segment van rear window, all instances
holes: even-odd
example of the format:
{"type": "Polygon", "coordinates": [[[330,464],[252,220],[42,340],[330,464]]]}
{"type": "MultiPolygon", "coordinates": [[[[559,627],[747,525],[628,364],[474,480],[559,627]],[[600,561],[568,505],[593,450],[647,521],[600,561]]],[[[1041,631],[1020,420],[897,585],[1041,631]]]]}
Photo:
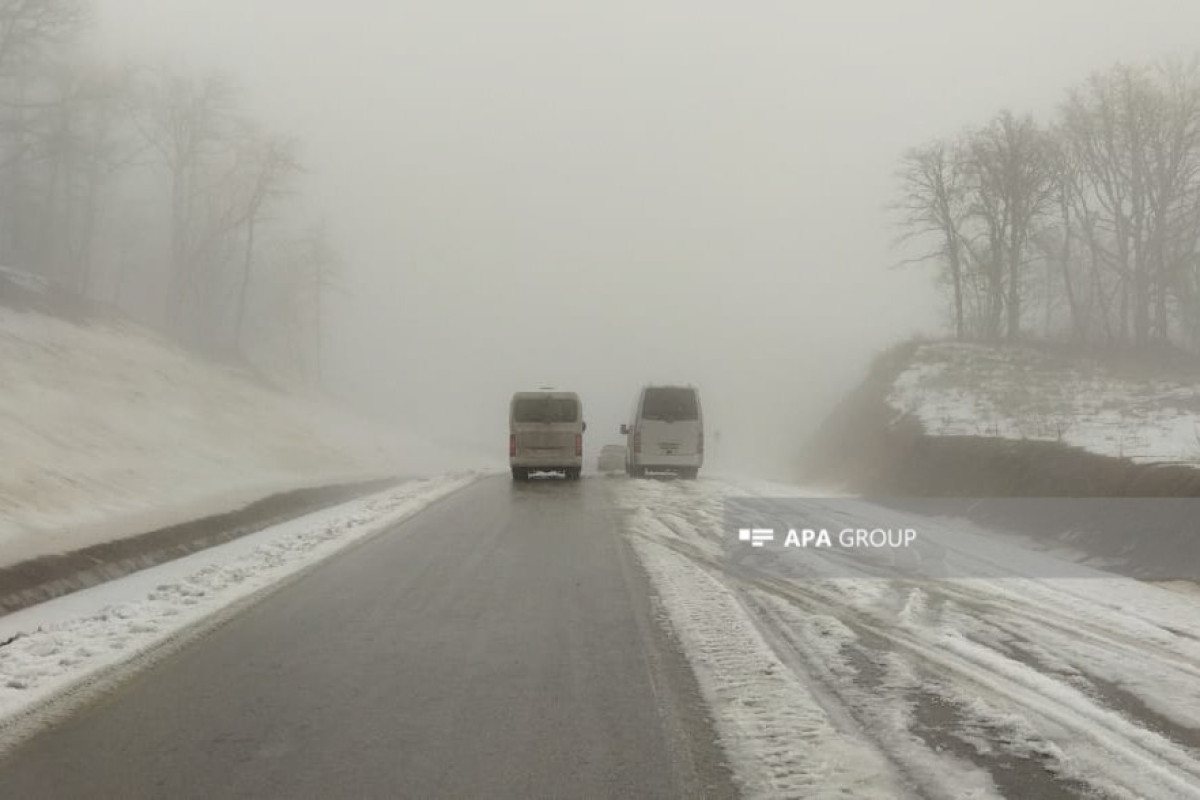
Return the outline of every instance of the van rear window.
{"type": "Polygon", "coordinates": [[[685,388],[659,387],[661,388],[647,388],[644,395],[641,415],[643,419],[663,421],[689,421],[698,419],[698,409],[695,390],[685,388]]]}
{"type": "Polygon", "coordinates": [[[579,405],[577,401],[571,398],[537,397],[528,397],[516,399],[513,413],[514,421],[523,423],[536,422],[562,423],[579,421],[579,405]]]}

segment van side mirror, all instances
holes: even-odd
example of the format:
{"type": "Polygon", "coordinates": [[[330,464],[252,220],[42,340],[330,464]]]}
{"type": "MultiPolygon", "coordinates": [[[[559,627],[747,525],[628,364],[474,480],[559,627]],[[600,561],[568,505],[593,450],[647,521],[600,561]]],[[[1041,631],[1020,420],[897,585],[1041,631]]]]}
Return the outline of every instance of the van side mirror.
{"type": "Polygon", "coordinates": [[[623,435],[629,435],[630,431],[629,426],[630,425],[622,423],[620,427],[620,433],[623,435]]]}
{"type": "Polygon", "coordinates": [[[584,420],[584,422],[582,422],[582,431],[586,432],[587,428],[587,424],[584,420]]]}

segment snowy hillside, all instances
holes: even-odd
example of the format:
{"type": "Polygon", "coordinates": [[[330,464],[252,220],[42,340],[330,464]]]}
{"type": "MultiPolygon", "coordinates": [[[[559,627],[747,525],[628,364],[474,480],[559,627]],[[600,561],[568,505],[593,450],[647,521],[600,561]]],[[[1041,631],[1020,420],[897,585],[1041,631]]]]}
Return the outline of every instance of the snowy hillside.
{"type": "Polygon", "coordinates": [[[1170,377],[1165,371],[1112,365],[1067,357],[1029,348],[996,348],[954,343],[921,345],[909,366],[897,377],[887,401],[892,408],[918,417],[926,433],[933,436],[979,436],[1059,442],[1105,456],[1129,458],[1142,463],[1164,462],[1200,466],[1200,373],[1192,378],[1170,377]]]}
{"type": "Polygon", "coordinates": [[[444,452],[417,437],[372,429],[317,403],[283,395],[236,371],[206,363],[136,327],[117,324],[77,325],[39,313],[0,309],[0,565],[135,534],[204,515],[228,511],[281,490],[395,474],[410,475],[453,468],[444,452]]]}

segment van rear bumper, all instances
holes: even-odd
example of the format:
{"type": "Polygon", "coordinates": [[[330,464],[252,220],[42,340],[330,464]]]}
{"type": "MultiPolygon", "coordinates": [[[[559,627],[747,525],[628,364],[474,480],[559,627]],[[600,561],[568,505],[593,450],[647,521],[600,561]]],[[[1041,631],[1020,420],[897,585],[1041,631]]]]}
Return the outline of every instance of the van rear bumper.
{"type": "Polygon", "coordinates": [[[530,456],[520,455],[510,458],[510,467],[537,469],[544,469],[548,470],[570,468],[581,468],[583,461],[582,457],[571,456],[537,455],[530,456]]]}
{"type": "Polygon", "coordinates": [[[642,468],[651,469],[661,468],[665,469],[688,468],[700,468],[703,463],[703,454],[664,455],[660,454],[644,456],[635,455],[632,460],[635,465],[642,468]]]}

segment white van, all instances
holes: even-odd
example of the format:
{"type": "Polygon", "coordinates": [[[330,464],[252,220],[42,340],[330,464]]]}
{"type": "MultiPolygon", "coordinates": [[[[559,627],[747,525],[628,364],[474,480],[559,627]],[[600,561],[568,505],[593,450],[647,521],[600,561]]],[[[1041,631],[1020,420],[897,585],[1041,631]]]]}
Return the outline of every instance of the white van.
{"type": "Polygon", "coordinates": [[[587,427],[582,418],[581,402],[577,394],[572,392],[539,391],[514,393],[510,405],[510,427],[509,456],[513,479],[519,481],[527,480],[532,472],[560,472],[573,481],[579,479],[582,466],[582,434],[587,427]]]}
{"type": "Polygon", "coordinates": [[[691,386],[651,385],[641,389],[633,414],[633,423],[621,425],[621,432],[627,436],[627,451],[626,470],[628,474],[640,477],[648,471],[671,471],[684,478],[695,478],[703,463],[704,447],[703,419],[698,391],[691,386]]]}

